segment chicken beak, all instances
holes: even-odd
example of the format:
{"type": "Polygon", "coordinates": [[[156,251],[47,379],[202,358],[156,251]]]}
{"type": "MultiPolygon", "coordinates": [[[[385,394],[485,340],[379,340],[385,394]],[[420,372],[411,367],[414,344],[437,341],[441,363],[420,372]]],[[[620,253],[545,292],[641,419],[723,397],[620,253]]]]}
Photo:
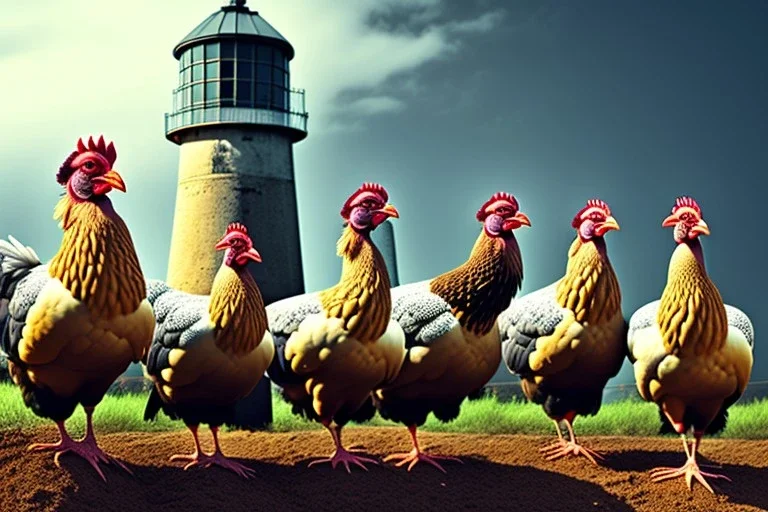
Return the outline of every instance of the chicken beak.
{"type": "Polygon", "coordinates": [[[606,233],[611,230],[620,230],[620,227],[614,217],[608,216],[603,222],[598,225],[595,231],[598,236],[602,236],[606,233]]]}
{"type": "Polygon", "coordinates": [[[503,221],[502,229],[505,231],[509,231],[525,226],[531,227],[531,222],[528,216],[522,212],[517,212],[514,216],[503,221]]]}
{"type": "Polygon", "coordinates": [[[676,214],[671,214],[671,215],[665,218],[662,223],[662,227],[674,227],[680,220],[677,216],[676,214]]]}
{"type": "Polygon", "coordinates": [[[710,231],[707,224],[703,219],[700,219],[697,224],[693,226],[690,230],[692,234],[701,235],[710,235],[710,231]]]}
{"type": "Polygon", "coordinates": [[[383,208],[375,211],[374,213],[378,213],[386,215],[388,217],[399,218],[399,213],[394,206],[390,204],[386,204],[383,208]]]}
{"type": "Polygon", "coordinates": [[[223,250],[229,248],[229,240],[225,237],[224,237],[218,241],[215,245],[214,247],[216,251],[223,250]]]}
{"type": "Polygon", "coordinates": [[[252,248],[242,254],[244,255],[242,256],[258,263],[262,263],[262,259],[259,253],[256,249],[252,248]]]}
{"type": "Polygon", "coordinates": [[[107,185],[112,189],[116,189],[123,192],[126,192],[126,187],[124,182],[120,174],[112,169],[103,175],[94,177],[91,181],[95,183],[99,183],[107,185]]]}

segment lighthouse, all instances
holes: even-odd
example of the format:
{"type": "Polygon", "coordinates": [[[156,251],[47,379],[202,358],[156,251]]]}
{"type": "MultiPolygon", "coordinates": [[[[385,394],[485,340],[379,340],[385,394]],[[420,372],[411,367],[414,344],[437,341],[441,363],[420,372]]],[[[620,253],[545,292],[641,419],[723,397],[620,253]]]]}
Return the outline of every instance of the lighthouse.
{"type": "MultiPolygon", "coordinates": [[[[174,90],[172,111],[164,116],[166,138],[179,146],[178,182],[167,281],[173,287],[193,294],[208,294],[224,254],[213,247],[230,222],[237,221],[246,225],[255,247],[263,257],[263,263],[248,266],[260,288],[266,304],[304,292],[293,162],[293,144],[307,137],[307,117],[303,90],[291,88],[289,64],[294,56],[293,46],[256,11],[249,8],[244,0],[232,0],[204,20],[175,46],[172,53],[179,62],[179,86],[174,90]]],[[[264,382],[238,408],[238,423],[247,426],[258,426],[271,420],[271,405],[265,413],[269,399],[269,382],[264,382]]]]}

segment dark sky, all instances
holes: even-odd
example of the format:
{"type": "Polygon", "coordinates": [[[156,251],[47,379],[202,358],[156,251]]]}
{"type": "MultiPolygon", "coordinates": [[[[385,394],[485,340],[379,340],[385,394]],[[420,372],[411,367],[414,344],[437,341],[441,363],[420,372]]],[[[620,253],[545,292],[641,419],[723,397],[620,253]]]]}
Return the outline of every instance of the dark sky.
{"type": "MultiPolygon", "coordinates": [[[[638,307],[661,296],[674,243],[671,231],[660,226],[678,194],[696,197],[713,234],[703,241],[708,271],[727,302],[743,309],[752,318],[757,334],[753,379],[768,379],[768,356],[760,337],[768,329],[766,289],[764,186],[762,175],[768,168],[768,3],[760,1],[724,2],[704,1],[462,2],[455,0],[444,16],[459,18],[497,6],[506,10],[505,20],[495,31],[466,40],[452,56],[389,81],[383,90],[412,90],[407,109],[378,119],[363,130],[334,138],[321,150],[314,146],[312,161],[303,160],[301,144],[296,147],[298,187],[308,288],[332,285],[339,276],[333,247],[339,232],[336,208],[351,191],[348,183],[375,179],[386,185],[402,216],[395,223],[401,283],[425,279],[454,267],[464,261],[480,229],[473,213],[497,189],[514,193],[534,225],[519,236],[526,270],[525,293],[561,277],[568,247],[574,235],[569,221],[587,198],[600,197],[609,203],[623,230],[608,235],[609,252],[621,283],[627,318],[638,307]],[[324,168],[344,154],[338,175],[314,173],[312,167],[324,168]]],[[[390,25],[395,30],[421,30],[403,16],[371,21],[390,25]]],[[[616,382],[633,381],[628,362],[616,382]]]]}

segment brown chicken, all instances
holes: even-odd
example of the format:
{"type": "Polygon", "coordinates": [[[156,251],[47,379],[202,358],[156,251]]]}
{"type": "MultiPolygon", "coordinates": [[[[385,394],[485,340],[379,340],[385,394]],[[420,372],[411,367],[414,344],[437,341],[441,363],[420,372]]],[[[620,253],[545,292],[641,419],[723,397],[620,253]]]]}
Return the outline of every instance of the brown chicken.
{"type": "Polygon", "coordinates": [[[195,295],[172,289],[163,281],[151,280],[147,282],[148,296],[156,315],[157,326],[146,363],[147,372],[155,384],[146,405],[144,420],[153,420],[161,408],[171,419],[182,419],[193,434],[196,450],[190,455],[175,455],[170,458],[186,462],[184,470],[194,466],[209,467],[215,465],[228,469],[245,478],[252,476],[253,470],[224,456],[219,446],[218,429],[222,424],[233,422],[236,402],[249,394],[260,381],[274,354],[273,339],[267,328],[267,318],[260,290],[246,267],[249,262],[261,263],[261,257],[254,247],[245,226],[239,223],[232,223],[215,246],[216,250],[226,251],[213,283],[210,296],[195,295]],[[214,441],[214,453],[203,453],[198,438],[198,426],[203,422],[210,425],[214,441]]]}
{"type": "Polygon", "coordinates": [[[703,252],[699,236],[711,234],[699,205],[691,197],[680,197],[662,226],[674,228],[674,238],[677,246],[670,260],[667,283],[660,299],[643,306],[631,316],[627,340],[630,360],[633,364],[638,391],[645,400],[655,402],[682,438],[687,460],[681,468],[657,468],[651,472],[655,482],[684,476],[690,490],[694,478],[710,491],[715,492],[704,477],[730,480],[723,475],[702,472],[695,460],[702,437],[715,421],[719,426],[717,430],[724,428],[727,409],[742,395],[749,380],[753,363],[754,330],[748,316],[733,306],[725,305],[717,288],[708,275],[704,262],[703,252]],[[686,434],[692,428],[694,437],[693,444],[689,447],[686,434]]]}
{"type": "Polygon", "coordinates": [[[115,462],[128,471],[122,463],[108,456],[97,446],[92,425],[93,411],[110,386],[131,362],[138,362],[145,354],[151,341],[155,322],[151,307],[146,298],[145,282],[128,228],[113,207],[107,194],[114,189],[126,191],[122,177],[112,168],[117,157],[115,148],[101,137],[96,141],[78,141],[77,148],[64,162],[56,178],[66,191],[56,208],[54,217],[60,221],[64,234],[59,250],[48,265],[43,265],[33,250],[10,238],[11,243],[0,241],[0,298],[7,307],[0,307],[0,323],[4,324],[1,341],[3,350],[9,358],[9,370],[14,382],[20,387],[25,404],[36,414],[56,422],[61,438],[56,444],[33,444],[29,450],[54,450],[57,465],[61,454],[70,452],[85,458],[105,480],[99,463],[115,462]],[[67,433],[64,422],[71,416],[78,404],[83,406],[87,419],[86,436],[80,441],[75,441],[67,433]]]}
{"type": "Polygon", "coordinates": [[[499,332],[496,322],[498,314],[506,308],[520,287],[523,276],[522,260],[514,230],[531,224],[529,218],[520,211],[517,200],[510,194],[500,192],[490,197],[475,216],[484,225],[467,261],[457,268],[430,280],[393,288],[393,318],[399,322],[406,335],[407,358],[396,380],[376,389],[371,396],[382,417],[407,425],[414,449],[407,453],[390,455],[384,461],[399,460],[397,466],[408,464],[408,471],[422,460],[445,472],[438,459],[460,461],[455,458],[427,454],[419,447],[416,428],[424,423],[430,411],[441,421],[447,422],[457,418],[462,403],[468,395],[478,392],[496,372],[501,358],[499,332]]]}
{"type": "Polygon", "coordinates": [[[596,415],[601,406],[603,390],[608,380],[619,372],[625,356],[626,323],[621,310],[621,295],[618,281],[609,259],[604,234],[620,228],[606,202],[593,198],[578,212],[571,223],[578,233],[570,248],[565,275],[553,284],[515,300],[499,319],[504,360],[509,370],[520,376],[523,392],[529,400],[542,405],[545,412],[555,423],[559,441],[542,449],[550,461],[569,454],[582,454],[594,463],[600,455],[578,443],[572,427],[576,415],[596,415]],[[560,426],[560,421],[564,422],[571,438],[565,441],[560,426]]]}
{"type": "Polygon", "coordinates": [[[398,217],[398,211],[388,203],[387,191],[381,185],[366,183],[345,202],[340,214],[347,224],[337,245],[338,254],[344,259],[339,283],[325,291],[293,297],[267,305],[269,325],[275,341],[276,355],[268,371],[270,378],[282,388],[283,395],[293,406],[293,411],[320,423],[329,430],[336,448],[331,457],[309,463],[330,462],[334,469],[340,461],[350,472],[350,462],[366,469],[364,462],[375,463],[373,459],[353,455],[342,446],[341,430],[348,421],[366,421],[376,414],[368,399],[373,389],[395,378],[405,357],[405,337],[399,325],[390,319],[391,309],[390,283],[384,259],[370,238],[371,231],[390,217],[398,217]]]}

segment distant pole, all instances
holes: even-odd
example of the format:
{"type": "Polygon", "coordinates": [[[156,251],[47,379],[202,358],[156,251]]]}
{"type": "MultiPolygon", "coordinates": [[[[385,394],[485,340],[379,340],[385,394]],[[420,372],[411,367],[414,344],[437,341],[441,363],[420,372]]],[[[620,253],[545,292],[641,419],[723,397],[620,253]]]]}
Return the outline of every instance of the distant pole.
{"type": "Polygon", "coordinates": [[[372,239],[381,253],[386,263],[391,285],[393,287],[400,286],[397,262],[395,239],[393,225],[390,221],[386,221],[375,229],[372,233],[372,239]]]}

